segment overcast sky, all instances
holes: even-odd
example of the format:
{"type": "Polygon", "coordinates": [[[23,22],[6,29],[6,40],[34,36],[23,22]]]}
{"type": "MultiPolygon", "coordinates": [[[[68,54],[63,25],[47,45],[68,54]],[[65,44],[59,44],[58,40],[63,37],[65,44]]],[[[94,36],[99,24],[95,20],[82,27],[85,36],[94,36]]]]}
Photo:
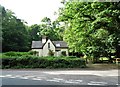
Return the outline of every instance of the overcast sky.
{"type": "Polygon", "coordinates": [[[6,9],[10,9],[11,10],[15,13],[18,18],[25,20],[28,24],[29,25],[36,24],[40,24],[40,22],[42,18],[47,16],[48,17],[52,19],[53,20],[54,20],[58,17],[54,15],[54,12],[59,10],[57,9],[62,6],[61,5],[60,1],[62,0],[0,0],[0,4],[6,8],[6,9]]]}

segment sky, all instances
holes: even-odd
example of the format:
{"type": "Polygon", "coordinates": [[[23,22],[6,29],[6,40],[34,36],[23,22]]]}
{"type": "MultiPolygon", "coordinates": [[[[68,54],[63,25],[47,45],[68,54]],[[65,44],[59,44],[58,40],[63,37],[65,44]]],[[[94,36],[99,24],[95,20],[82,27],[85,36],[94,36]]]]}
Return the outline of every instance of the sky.
{"type": "Polygon", "coordinates": [[[59,15],[54,15],[54,12],[58,12],[59,7],[63,6],[62,5],[60,2],[62,1],[60,0],[0,0],[0,4],[6,8],[7,9],[11,10],[16,14],[14,15],[18,17],[17,18],[21,19],[27,22],[29,24],[27,25],[40,24],[40,22],[44,17],[48,17],[51,18],[52,21],[56,19],[58,16],[59,15]]]}

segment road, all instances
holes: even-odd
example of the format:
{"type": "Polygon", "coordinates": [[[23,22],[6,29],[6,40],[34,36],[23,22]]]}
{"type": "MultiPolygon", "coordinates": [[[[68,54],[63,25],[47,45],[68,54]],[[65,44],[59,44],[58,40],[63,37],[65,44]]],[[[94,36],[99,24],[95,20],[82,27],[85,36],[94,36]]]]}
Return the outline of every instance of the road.
{"type": "Polygon", "coordinates": [[[119,85],[118,80],[119,82],[118,75],[119,77],[118,72],[118,70],[108,70],[104,71],[106,70],[101,71],[99,70],[100,71],[90,70],[41,70],[43,69],[39,70],[34,70],[35,69],[31,70],[2,70],[2,75],[0,75],[0,78],[2,78],[2,85],[65,85],[63,86],[72,85],[78,85],[76,86],[84,85],[82,86],[87,85],[85,86],[90,85],[93,87],[94,85],[95,87],[98,86],[113,86],[113,85],[117,87],[119,85]]]}

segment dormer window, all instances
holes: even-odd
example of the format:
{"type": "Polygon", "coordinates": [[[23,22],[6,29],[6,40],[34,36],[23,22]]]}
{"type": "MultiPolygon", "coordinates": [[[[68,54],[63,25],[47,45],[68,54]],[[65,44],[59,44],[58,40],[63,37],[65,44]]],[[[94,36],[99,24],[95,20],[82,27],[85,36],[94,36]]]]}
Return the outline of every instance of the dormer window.
{"type": "Polygon", "coordinates": [[[48,43],[48,49],[50,49],[50,43],[48,43]]]}
{"type": "Polygon", "coordinates": [[[56,44],[56,47],[60,47],[60,44],[56,44]]]}

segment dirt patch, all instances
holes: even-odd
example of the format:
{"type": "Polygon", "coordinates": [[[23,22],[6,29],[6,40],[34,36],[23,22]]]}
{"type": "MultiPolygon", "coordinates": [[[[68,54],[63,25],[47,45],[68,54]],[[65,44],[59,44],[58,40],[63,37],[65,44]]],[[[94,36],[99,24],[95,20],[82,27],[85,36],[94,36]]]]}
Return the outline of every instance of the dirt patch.
{"type": "Polygon", "coordinates": [[[120,69],[120,64],[87,64],[87,69],[96,70],[103,70],[116,69],[120,69]]]}

